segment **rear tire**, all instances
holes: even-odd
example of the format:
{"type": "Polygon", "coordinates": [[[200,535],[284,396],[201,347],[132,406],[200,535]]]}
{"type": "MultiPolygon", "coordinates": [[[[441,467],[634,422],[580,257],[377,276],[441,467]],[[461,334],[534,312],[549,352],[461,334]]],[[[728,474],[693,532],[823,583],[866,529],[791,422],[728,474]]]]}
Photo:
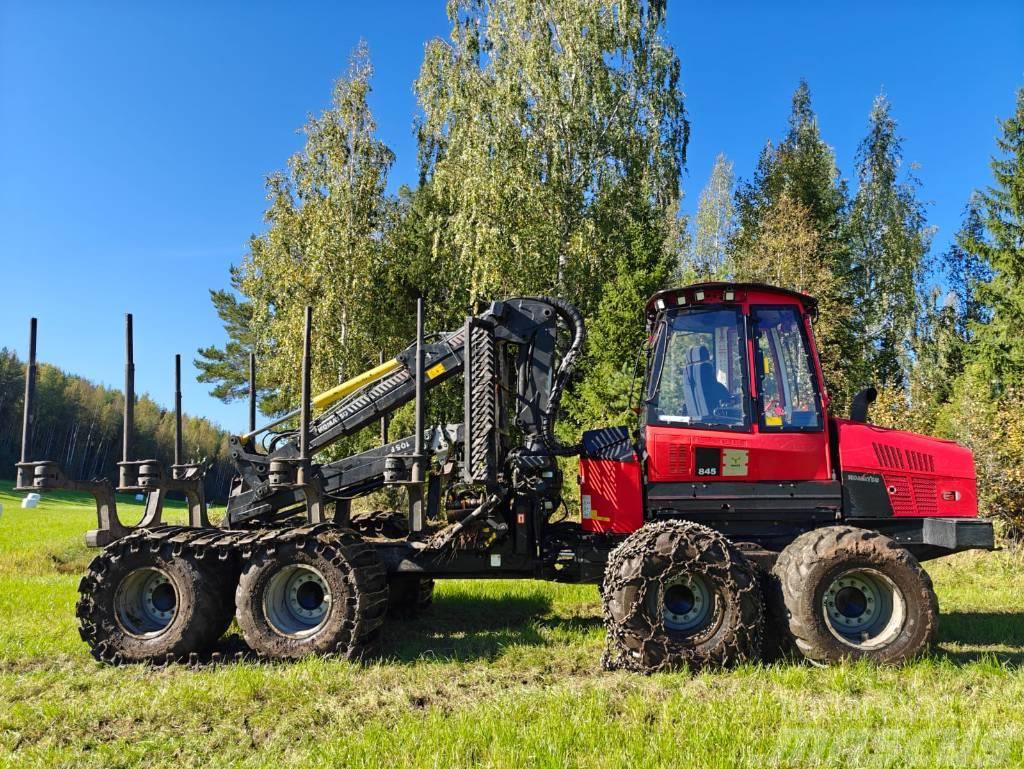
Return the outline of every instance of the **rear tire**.
{"type": "Polygon", "coordinates": [[[683,667],[693,670],[734,665],[756,659],[760,653],[763,615],[763,603],[755,566],[720,533],[695,523],[675,520],[648,524],[627,538],[609,557],[603,584],[604,617],[608,633],[605,666],[647,673],[683,667]]]}
{"type": "Polygon", "coordinates": [[[234,608],[225,586],[232,577],[221,565],[198,559],[186,549],[177,548],[164,537],[153,538],[167,532],[139,531],[112,543],[94,559],[79,586],[80,597],[76,609],[82,639],[87,642],[94,657],[103,662],[164,662],[184,658],[207,649],[224,633],[233,618],[234,608]]]}
{"type": "Polygon", "coordinates": [[[783,609],[788,617],[788,628],[795,645],[804,656],[819,663],[833,663],[849,659],[865,659],[884,664],[903,663],[926,651],[934,641],[938,623],[938,603],[930,578],[911,553],[880,533],[850,526],[835,526],[804,533],[783,550],[772,572],[780,583],[783,609]]]}
{"type": "Polygon", "coordinates": [[[245,640],[254,651],[268,658],[291,659],[314,654],[339,654],[353,660],[364,659],[376,653],[388,600],[386,572],[375,551],[350,530],[338,528],[313,532],[303,531],[284,532],[274,540],[259,546],[243,569],[236,593],[237,619],[245,640]]]}

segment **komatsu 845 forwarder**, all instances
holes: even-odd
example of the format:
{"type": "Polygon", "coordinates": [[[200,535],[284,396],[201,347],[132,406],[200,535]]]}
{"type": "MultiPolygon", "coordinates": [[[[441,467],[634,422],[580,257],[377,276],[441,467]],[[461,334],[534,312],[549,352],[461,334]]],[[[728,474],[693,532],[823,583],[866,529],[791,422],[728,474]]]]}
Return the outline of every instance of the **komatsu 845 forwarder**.
{"type": "Polygon", "coordinates": [[[649,340],[638,424],[585,431],[580,445],[566,445],[555,435],[560,401],[585,344],[585,322],[573,305],[554,297],[522,297],[496,301],[455,330],[424,337],[422,302],[417,309],[417,339],[396,357],[318,396],[310,392],[311,313],[307,308],[300,407],[260,428],[255,421],[255,372],[250,368],[250,430],[229,439],[235,474],[224,520],[211,524],[203,494],[203,466],[181,461],[179,364],[176,404],[179,425],[174,465],[132,457],[134,382],[131,321],[128,317],[124,449],[116,491],[146,494],[145,514],[135,526],[120,521],[110,480],[70,480],[54,461],[32,460],[30,443],[35,371],[35,320],[27,373],[22,461],[17,465],[18,490],[78,489],[95,496],[98,524],[86,541],[101,549],[81,581],[77,610],[82,638],[100,661],[169,661],[207,654],[235,618],[249,648],[266,659],[335,653],[357,660],[375,652],[390,608],[424,609],[439,578],[525,578],[601,584],[607,635],[606,665],[640,671],[727,665],[789,651],[825,663],[854,657],[894,663],[917,655],[934,640],[938,619],[937,600],[921,561],[971,548],[993,548],[992,524],[978,518],[975,473],[971,451],[949,441],[873,426],[866,420],[873,389],[857,394],[848,419],[832,417],[812,329],[817,303],[809,296],[763,284],[708,283],[658,292],[644,307],[649,340]],[[383,427],[380,446],[340,460],[319,462],[317,456],[341,438],[372,427],[411,401],[417,421],[413,434],[390,441],[383,427]],[[427,391],[461,377],[464,407],[458,424],[425,425],[427,391]],[[401,512],[352,514],[352,500],[389,486],[403,487],[409,508],[401,512]],[[580,520],[567,520],[563,509],[563,457],[578,456],[580,520]],[[189,525],[163,524],[164,499],[172,491],[188,498],[189,525]]]}

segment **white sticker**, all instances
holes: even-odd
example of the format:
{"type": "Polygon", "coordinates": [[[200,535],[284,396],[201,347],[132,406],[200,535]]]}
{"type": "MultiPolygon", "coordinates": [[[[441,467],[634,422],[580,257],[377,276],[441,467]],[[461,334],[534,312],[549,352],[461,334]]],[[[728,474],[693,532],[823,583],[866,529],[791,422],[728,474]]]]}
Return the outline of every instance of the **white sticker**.
{"type": "Polygon", "coordinates": [[[590,519],[592,516],[592,504],[590,495],[582,495],[581,497],[582,519],[590,519]]]}
{"type": "Polygon", "coordinates": [[[501,554],[492,554],[490,557],[490,563],[491,567],[497,568],[501,566],[501,554]]]}

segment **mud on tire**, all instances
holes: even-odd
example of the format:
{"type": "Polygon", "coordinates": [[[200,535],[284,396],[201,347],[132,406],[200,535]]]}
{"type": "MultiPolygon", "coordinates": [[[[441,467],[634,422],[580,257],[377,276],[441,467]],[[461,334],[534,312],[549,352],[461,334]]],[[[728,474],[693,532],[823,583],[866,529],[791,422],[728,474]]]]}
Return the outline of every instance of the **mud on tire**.
{"type": "Polygon", "coordinates": [[[764,627],[762,641],[762,660],[767,663],[798,659],[802,657],[789,629],[788,616],[782,594],[781,582],[773,571],[759,567],[757,568],[764,604],[764,627]]]}
{"type": "Polygon", "coordinates": [[[602,590],[607,639],[604,666],[647,673],[683,667],[693,670],[739,664],[759,657],[764,606],[755,566],[721,534],[701,525],[683,521],[665,521],[644,525],[610,554],[602,590]]]}
{"type": "Polygon", "coordinates": [[[902,663],[922,653],[934,642],[938,623],[938,602],[928,575],[911,553],[880,533],[851,526],[833,526],[805,533],[792,542],[780,555],[772,571],[780,586],[781,609],[788,618],[788,629],[797,649],[809,659],[821,663],[832,663],[847,659],[867,659],[881,663],[902,663]]]}
{"type": "Polygon", "coordinates": [[[96,659],[107,663],[138,662],[165,662],[182,658],[207,649],[224,633],[233,618],[234,608],[228,588],[233,577],[230,568],[221,563],[197,558],[182,543],[194,534],[169,528],[136,532],[109,545],[92,561],[79,586],[80,598],[76,607],[80,635],[96,659]]]}
{"type": "Polygon", "coordinates": [[[388,600],[386,572],[375,551],[351,530],[336,528],[312,532],[304,531],[284,532],[256,548],[243,568],[236,593],[237,619],[245,640],[254,651],[269,658],[296,658],[312,654],[338,654],[356,661],[376,654],[388,600]]]}

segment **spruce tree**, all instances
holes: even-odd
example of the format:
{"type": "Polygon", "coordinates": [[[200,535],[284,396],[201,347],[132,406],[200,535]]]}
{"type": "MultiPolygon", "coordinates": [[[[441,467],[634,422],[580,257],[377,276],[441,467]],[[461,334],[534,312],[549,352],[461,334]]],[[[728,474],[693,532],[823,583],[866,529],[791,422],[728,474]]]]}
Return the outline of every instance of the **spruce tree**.
{"type": "MultiPolygon", "coordinates": [[[[821,279],[799,286],[819,299],[821,310],[817,335],[830,392],[837,409],[842,409],[863,380],[862,354],[850,316],[850,256],[845,234],[848,190],[839,176],[833,150],[822,139],[806,82],[801,82],[793,96],[788,131],[778,146],[769,141],[763,150],[753,179],[741,185],[736,195],[737,229],[730,251],[729,270],[736,277],[788,280],[795,272],[778,273],[777,263],[787,259],[785,238],[779,238],[779,222],[801,217],[801,223],[792,233],[804,242],[813,241],[813,250],[801,258],[809,266],[800,273],[821,275],[821,279]]],[[[797,284],[782,285],[786,288],[798,288],[797,284]]]]}
{"type": "Polygon", "coordinates": [[[735,231],[734,186],[733,165],[723,153],[716,157],[709,181],[700,194],[696,216],[692,246],[681,272],[697,280],[715,280],[724,278],[727,270],[729,248],[735,231]]]}
{"type": "Polygon", "coordinates": [[[1024,384],[1024,278],[1024,87],[1017,91],[1015,112],[1010,118],[998,121],[1003,132],[996,141],[1001,154],[992,160],[993,184],[978,194],[978,208],[981,230],[966,231],[962,247],[991,269],[991,279],[978,284],[977,299],[991,314],[988,322],[975,323],[978,352],[982,364],[1002,386],[1019,386],[1024,384]]]}
{"type": "Polygon", "coordinates": [[[932,231],[926,224],[924,207],[916,198],[919,181],[911,173],[902,171],[902,142],[887,99],[882,94],[875,99],[870,115],[868,135],[861,142],[857,155],[858,188],[851,205],[848,233],[851,255],[853,306],[856,326],[863,336],[867,380],[879,386],[903,387],[906,383],[910,362],[911,343],[919,307],[932,231]]]}

